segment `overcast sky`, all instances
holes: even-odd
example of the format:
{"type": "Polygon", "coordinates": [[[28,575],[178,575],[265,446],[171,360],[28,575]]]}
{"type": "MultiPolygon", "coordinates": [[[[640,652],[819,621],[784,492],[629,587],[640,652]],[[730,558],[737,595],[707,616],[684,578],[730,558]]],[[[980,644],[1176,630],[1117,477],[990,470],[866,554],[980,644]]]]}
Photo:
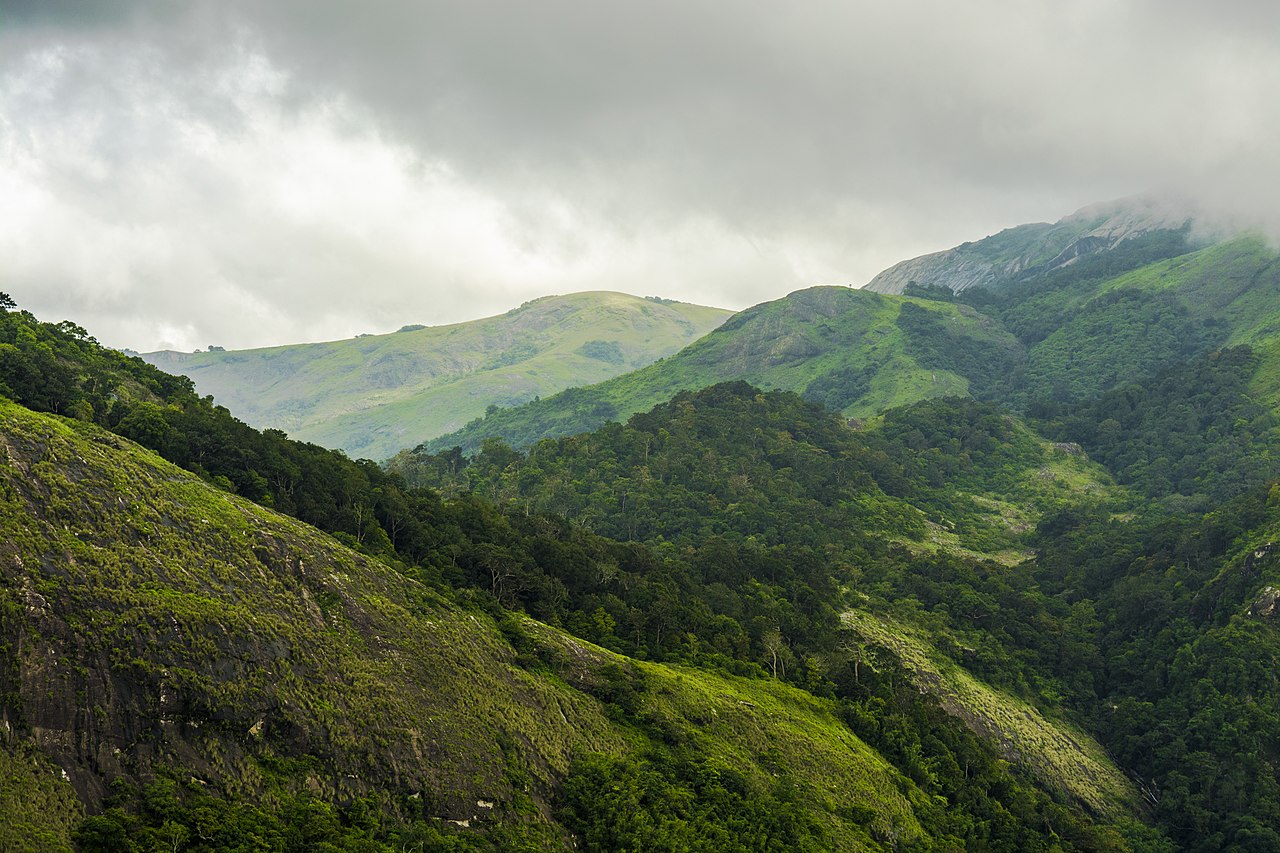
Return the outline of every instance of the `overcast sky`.
{"type": "Polygon", "coordinates": [[[497,313],[540,295],[606,288],[738,309],[816,283],[862,284],[891,263],[1025,222],[1053,220],[1091,202],[1162,188],[1195,189],[1223,208],[1280,222],[1280,5],[1271,2],[947,0],[943,2],[698,2],[334,0],[0,0],[0,288],[45,320],[74,319],[107,344],[135,349],[257,346],[392,330],[408,323],[442,324],[497,313]]]}

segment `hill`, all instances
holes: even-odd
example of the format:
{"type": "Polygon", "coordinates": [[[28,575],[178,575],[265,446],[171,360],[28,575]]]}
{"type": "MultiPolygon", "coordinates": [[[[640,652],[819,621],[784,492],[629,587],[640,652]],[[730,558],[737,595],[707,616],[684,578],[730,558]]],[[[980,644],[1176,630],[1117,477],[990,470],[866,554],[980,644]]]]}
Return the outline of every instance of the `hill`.
{"type": "MultiPolygon", "coordinates": [[[[694,567],[718,562],[715,542],[679,555],[606,538],[524,507],[503,508],[473,494],[446,501],[337,453],[253,430],[147,364],[101,348],[74,324],[42,324],[25,312],[0,313],[0,377],[7,393],[75,418],[52,417],[0,399],[0,692],[3,840],[9,849],[213,849],[490,850],[669,848],[798,850],[885,849],[904,846],[1127,849],[1112,820],[1140,834],[1122,804],[1102,818],[1012,770],[978,737],[900,679],[877,680],[874,695],[846,692],[857,669],[838,655],[835,609],[797,587],[796,603],[817,633],[785,637],[809,662],[797,668],[764,624],[722,608],[711,618],[700,609],[723,593],[701,586],[694,567]],[[122,437],[125,433],[200,472],[198,478],[122,437]],[[601,597],[598,607],[566,600],[584,581],[601,597]]],[[[833,570],[814,554],[788,569],[811,585],[833,570]]],[[[749,594],[775,565],[735,578],[736,594],[749,594]]]]}
{"type": "MultiPolygon", "coordinates": [[[[526,669],[491,617],[465,612],[443,596],[291,519],[226,495],[124,440],[94,428],[38,416],[0,400],[3,594],[6,755],[35,774],[49,761],[80,800],[61,796],[63,808],[98,810],[116,780],[170,780],[160,793],[175,798],[186,789],[279,802],[301,797],[322,804],[368,798],[402,816],[491,825],[549,824],[551,791],[568,776],[574,757],[596,754],[620,757],[637,752],[635,737],[611,720],[589,687],[623,659],[528,621],[514,629],[538,648],[572,657],[570,681],[526,669]]],[[[834,843],[874,847],[866,833],[825,813],[865,807],[907,839],[922,832],[893,769],[840,725],[824,703],[780,686],[645,664],[642,677],[653,689],[637,700],[679,732],[697,718],[708,756],[747,778],[764,776],[755,758],[768,742],[786,768],[823,755],[823,790],[814,817],[834,843]],[[838,791],[827,788],[828,773],[846,776],[838,791]]],[[[19,791],[5,813],[29,816],[19,791]]],[[[69,822],[66,812],[46,816],[54,828],[69,822]]],[[[109,820],[98,819],[93,831],[107,833],[109,820]]],[[[803,772],[796,780],[805,789],[815,782],[803,772]]]]}
{"type": "Polygon", "coordinates": [[[1062,443],[1077,443],[1106,463],[1121,480],[1156,498],[1202,507],[1280,474],[1280,459],[1275,450],[1280,423],[1280,262],[1275,250],[1258,235],[1229,236],[1206,246],[1190,239],[1185,229],[1143,228],[1113,216],[1102,230],[1125,237],[1058,266],[1040,265],[954,293],[947,287],[912,285],[909,296],[885,296],[836,288],[816,288],[750,309],[685,350],[642,370],[515,408],[499,410],[423,447],[428,454],[457,445],[472,453],[487,436],[525,447],[542,438],[574,434],[657,403],[670,393],[740,376],[762,387],[791,389],[848,416],[864,418],[898,404],[933,396],[968,394],[1030,417],[1034,428],[1062,443]]]}
{"type": "MultiPolygon", "coordinates": [[[[834,643],[848,669],[833,681],[855,731],[874,742],[895,687],[932,696],[945,711],[1002,748],[1007,758],[1059,786],[1078,781],[1074,796],[1104,804],[1122,800],[1128,777],[1175,848],[1148,836],[1140,850],[1277,849],[1280,817],[1280,691],[1273,676],[1279,659],[1280,485],[1223,482],[1205,512],[1089,490],[1061,494],[1018,528],[1033,557],[1004,566],[973,552],[985,539],[979,507],[1033,506],[1021,472],[1035,472],[1050,450],[1018,432],[1017,421],[988,405],[962,400],[924,401],[889,413],[859,432],[787,395],[729,385],[683,395],[649,413],[586,435],[537,443],[524,456],[490,442],[461,472],[474,488],[504,498],[516,513],[546,507],[600,531],[644,540],[670,560],[689,563],[667,612],[674,644],[684,630],[716,649],[731,646],[733,633],[721,637],[715,620],[729,613],[760,642],[757,658],[776,671],[808,673],[832,659],[817,651],[838,617],[854,636],[834,643]],[[971,547],[936,542],[912,507],[971,547]],[[886,541],[890,530],[901,531],[902,542],[886,541]]],[[[1172,423],[1164,421],[1163,403],[1203,396],[1212,410],[1215,378],[1190,372],[1153,387],[1148,421],[1118,420],[1109,428],[1121,438],[1161,442],[1190,418],[1182,405],[1169,407],[1172,423]]],[[[632,594],[598,595],[566,579],[567,607],[616,613],[632,594]]],[[[1193,468],[1224,447],[1232,460],[1232,444],[1219,441],[1188,451],[1193,468]]],[[[1234,349],[1216,356],[1237,377],[1234,349]]],[[[907,756],[904,766],[923,779],[928,771],[907,756]]],[[[448,453],[436,470],[459,476],[448,453]]],[[[1052,448],[1077,460],[1079,447],[1052,448]]]]}
{"type": "Polygon", "coordinates": [[[183,353],[165,351],[142,355],[143,359],[167,371],[189,376],[200,393],[210,395],[253,426],[281,429],[302,440],[344,450],[354,457],[380,458],[462,426],[492,406],[511,406],[573,386],[590,384],[648,364],[674,352],[719,325],[732,312],[655,298],[643,299],[609,291],[538,298],[500,316],[442,327],[408,327],[394,334],[362,336],[349,340],[248,350],[183,353]]]}
{"type": "Polygon", "coordinates": [[[424,444],[432,452],[459,445],[469,452],[477,448],[484,437],[497,436],[518,447],[542,438],[569,435],[651,408],[682,390],[694,390],[720,382],[740,379],[762,387],[796,391],[854,418],[920,399],[968,393],[971,383],[965,371],[983,380],[1009,371],[1022,357],[1020,344],[995,323],[968,307],[909,297],[890,297],[842,287],[813,287],[740,312],[716,330],[672,356],[640,370],[589,387],[577,388],[519,407],[492,412],[462,429],[424,444]],[[980,370],[965,364],[942,369],[927,362],[926,351],[935,337],[963,359],[991,365],[980,370]]]}

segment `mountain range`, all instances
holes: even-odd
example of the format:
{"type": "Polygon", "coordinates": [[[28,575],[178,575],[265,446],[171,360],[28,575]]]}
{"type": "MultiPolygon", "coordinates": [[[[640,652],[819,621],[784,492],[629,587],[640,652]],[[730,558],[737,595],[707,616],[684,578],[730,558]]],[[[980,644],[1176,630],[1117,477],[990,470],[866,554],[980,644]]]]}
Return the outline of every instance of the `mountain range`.
{"type": "Polygon", "coordinates": [[[1250,345],[1260,358],[1249,382],[1251,393],[1270,407],[1280,405],[1280,262],[1263,237],[1247,234],[1205,238],[1189,217],[1140,200],[1089,208],[1053,224],[1023,226],[944,252],[899,264],[874,279],[866,289],[814,288],[741,312],[705,338],[657,364],[600,383],[487,414],[462,429],[426,442],[423,451],[436,452],[458,445],[470,453],[491,435],[520,447],[545,437],[568,435],[641,411],[679,390],[735,379],[799,393],[851,417],[864,417],[914,400],[959,394],[1002,402],[1016,409],[1084,398],[1160,372],[1186,358],[1225,346],[1250,345]],[[982,275],[973,277],[974,258],[985,258],[982,275]]]}
{"type": "MultiPolygon", "coordinates": [[[[1280,850],[1280,546],[1280,262],[1263,236],[1211,231],[1179,209],[1134,199],[1019,228],[893,268],[866,289],[813,287],[733,315],[623,296],[542,299],[503,317],[430,340],[499,338],[546,310],[540,373],[566,352],[615,365],[611,379],[485,413],[455,433],[397,454],[384,466],[243,422],[196,382],[100,345],[75,322],[48,323],[16,308],[0,311],[0,814],[0,847],[15,850],[1029,850],[1280,850]],[[617,305],[625,329],[644,313],[690,337],[650,363],[590,323],[602,301],[617,305]],[[688,310],[708,324],[705,335],[668,313],[688,310]]],[[[361,345],[391,356],[413,330],[308,350],[317,387],[361,368],[361,345]]],[[[441,388],[457,396],[496,368],[457,370],[441,388]]],[[[316,391],[312,410],[341,408],[316,391]]],[[[336,395],[358,405],[355,380],[336,395]]],[[[210,369],[237,354],[210,352],[210,369]]]]}
{"type": "Polygon", "coordinates": [[[613,292],[589,292],[535,299],[500,316],[445,326],[408,325],[393,334],[363,335],[349,340],[254,349],[189,353],[162,351],[144,354],[141,358],[165,370],[190,376],[201,394],[209,394],[253,426],[282,429],[298,438],[376,460],[458,428],[492,406],[511,406],[576,385],[593,383],[648,364],[685,346],[722,322],[731,312],[656,298],[644,299],[613,292]]]}

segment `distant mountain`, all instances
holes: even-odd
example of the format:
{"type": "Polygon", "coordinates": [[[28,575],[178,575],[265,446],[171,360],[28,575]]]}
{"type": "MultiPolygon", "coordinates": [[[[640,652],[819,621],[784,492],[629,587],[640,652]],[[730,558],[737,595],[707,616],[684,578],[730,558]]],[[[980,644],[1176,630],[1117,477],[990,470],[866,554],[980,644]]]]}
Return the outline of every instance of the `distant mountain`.
{"type": "MultiPolygon", "coordinates": [[[[906,291],[900,296],[839,288],[812,288],[745,311],[684,351],[636,372],[514,408],[497,410],[457,431],[425,444],[434,453],[458,445],[470,453],[487,437],[498,437],[516,446],[592,429],[608,420],[621,420],[679,391],[739,377],[763,388],[790,389],[849,417],[867,417],[894,406],[933,396],[969,395],[1042,416],[1091,401],[1131,383],[1145,383],[1224,347],[1250,347],[1251,357],[1231,360],[1232,368],[1250,373],[1231,385],[1265,411],[1280,415],[1280,261],[1273,246],[1257,235],[1215,235],[1181,207],[1147,200],[1130,200],[1087,208],[1053,225],[1025,225],[981,241],[899,264],[872,282],[878,289],[906,291]]],[[[1218,411],[1249,409],[1239,399],[1219,399],[1218,411]]],[[[1261,443],[1270,428],[1259,428],[1247,440],[1261,443]]],[[[1252,450],[1236,458],[1256,458],[1252,450]]]]}
{"type": "Polygon", "coordinates": [[[1134,239],[1156,232],[1188,232],[1195,220],[1194,207],[1186,201],[1157,197],[1137,197],[1088,206],[1054,223],[1034,223],[1010,228],[991,236],[942,251],[903,261],[880,273],[867,284],[865,289],[886,294],[903,294],[911,283],[923,288],[942,287],[959,294],[973,287],[990,286],[1022,277],[1066,267],[1087,256],[1108,252],[1134,239]]]}
{"type": "Polygon", "coordinates": [[[253,426],[282,429],[296,438],[343,450],[355,457],[381,458],[459,427],[494,405],[511,406],[573,386],[589,384],[641,367],[674,352],[722,323],[732,312],[674,301],[608,292],[590,292],[536,299],[500,316],[442,327],[407,327],[400,332],[338,341],[250,350],[185,353],[166,351],[144,354],[142,358],[164,370],[190,376],[201,394],[211,395],[253,426]]]}
{"type": "Polygon", "coordinates": [[[1012,369],[1022,359],[1022,347],[1014,337],[972,308],[924,299],[884,296],[862,290],[826,286],[806,289],[740,312],[714,331],[675,355],[642,369],[592,386],[574,389],[515,408],[496,411],[458,431],[426,443],[429,450],[444,450],[456,444],[473,451],[484,437],[498,436],[519,447],[543,438],[581,432],[649,408],[683,390],[694,390],[726,380],[742,379],[763,388],[792,390],[849,416],[867,416],[890,407],[932,397],[967,394],[972,388],[965,371],[983,381],[1012,369]],[[960,360],[943,368],[928,353],[940,345],[960,360]]]}

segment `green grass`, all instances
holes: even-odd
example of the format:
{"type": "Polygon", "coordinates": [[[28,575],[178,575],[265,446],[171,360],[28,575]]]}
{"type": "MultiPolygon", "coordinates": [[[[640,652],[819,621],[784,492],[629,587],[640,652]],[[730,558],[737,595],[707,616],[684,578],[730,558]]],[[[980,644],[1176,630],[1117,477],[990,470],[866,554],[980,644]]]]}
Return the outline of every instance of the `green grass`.
{"type": "Polygon", "coordinates": [[[1065,721],[1052,719],[1030,704],[982,683],[956,664],[933,652],[928,641],[909,626],[884,616],[855,610],[844,613],[845,624],[866,642],[890,651],[900,661],[918,688],[936,696],[948,712],[962,719],[972,730],[997,745],[1005,758],[1026,768],[1048,788],[1062,792],[1101,815],[1116,817],[1136,809],[1137,793],[1121,771],[1090,736],[1065,721]]]}
{"type": "Polygon", "coordinates": [[[573,386],[590,384],[648,364],[672,353],[719,325],[732,312],[684,303],[651,300],[612,292],[590,292],[537,299],[501,316],[469,322],[338,341],[238,351],[187,354],[164,352],[143,356],[161,368],[192,377],[200,394],[210,394],[251,425],[283,429],[295,438],[345,450],[351,455],[378,459],[464,425],[491,405],[510,406],[573,386]]]}
{"type": "Polygon", "coordinates": [[[84,811],[63,771],[30,747],[25,745],[15,748],[0,746],[0,829],[0,849],[10,853],[67,853],[72,850],[71,833],[84,815],[84,811]]]}

